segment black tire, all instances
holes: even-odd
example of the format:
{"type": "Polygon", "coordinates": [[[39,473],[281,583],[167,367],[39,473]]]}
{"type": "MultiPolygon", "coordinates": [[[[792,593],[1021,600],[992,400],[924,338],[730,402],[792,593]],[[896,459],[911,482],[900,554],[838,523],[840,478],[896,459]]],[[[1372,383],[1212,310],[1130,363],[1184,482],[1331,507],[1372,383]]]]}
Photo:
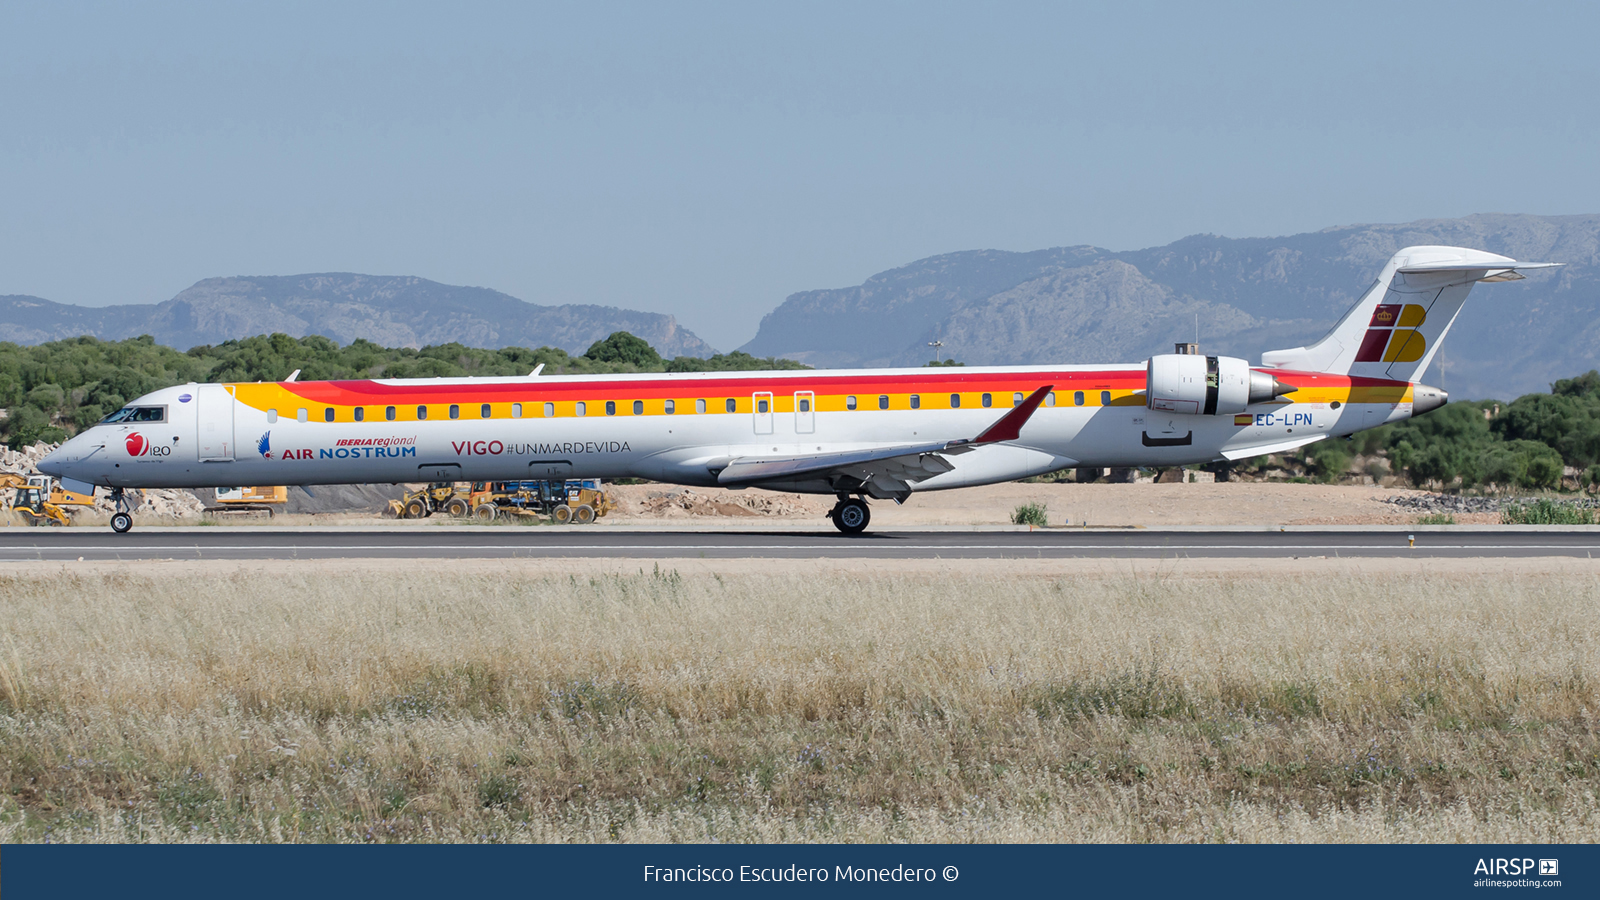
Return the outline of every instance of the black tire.
{"type": "Polygon", "coordinates": [[[446,505],[445,509],[450,516],[458,518],[466,517],[470,512],[470,507],[466,499],[461,497],[453,497],[446,505]]]}
{"type": "Polygon", "coordinates": [[[118,512],[111,517],[110,524],[113,531],[120,534],[125,533],[131,530],[133,523],[132,517],[128,513],[118,512]]]}
{"type": "Polygon", "coordinates": [[[865,530],[870,522],[870,509],[866,503],[858,498],[842,501],[836,505],[831,514],[834,523],[840,532],[847,534],[858,534],[865,530]]]}
{"type": "Polygon", "coordinates": [[[586,505],[582,505],[574,509],[573,514],[573,523],[580,525],[586,525],[591,524],[595,521],[596,515],[595,510],[590,506],[586,505]]]}
{"type": "Polygon", "coordinates": [[[496,519],[498,512],[497,507],[491,503],[483,503],[473,510],[473,518],[478,521],[486,523],[492,522],[496,519]]]}
{"type": "Polygon", "coordinates": [[[403,517],[410,519],[418,519],[423,518],[429,513],[426,505],[421,499],[414,499],[405,505],[403,512],[403,517]]]}
{"type": "Polygon", "coordinates": [[[553,511],[553,517],[556,523],[565,525],[571,523],[573,516],[573,509],[565,504],[560,504],[553,511]]]}

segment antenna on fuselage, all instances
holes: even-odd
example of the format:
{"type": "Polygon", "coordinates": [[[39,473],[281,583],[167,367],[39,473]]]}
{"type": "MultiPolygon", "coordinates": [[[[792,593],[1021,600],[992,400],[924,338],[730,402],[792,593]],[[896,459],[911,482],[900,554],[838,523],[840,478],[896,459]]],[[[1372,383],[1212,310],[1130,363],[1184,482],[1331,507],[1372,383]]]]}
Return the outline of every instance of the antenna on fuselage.
{"type": "Polygon", "coordinates": [[[544,363],[540,363],[531,371],[528,377],[530,378],[539,376],[545,365],[544,363]]]}
{"type": "Polygon", "coordinates": [[[296,368],[285,380],[285,382],[294,382],[297,378],[301,371],[301,369],[296,368]]]}

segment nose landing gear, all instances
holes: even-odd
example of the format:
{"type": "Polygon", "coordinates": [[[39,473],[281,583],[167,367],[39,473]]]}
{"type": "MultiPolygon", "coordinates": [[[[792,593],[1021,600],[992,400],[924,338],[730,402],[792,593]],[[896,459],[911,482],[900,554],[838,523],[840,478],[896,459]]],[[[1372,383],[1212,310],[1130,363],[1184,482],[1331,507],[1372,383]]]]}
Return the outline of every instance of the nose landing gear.
{"type": "Polygon", "coordinates": [[[110,498],[114,504],[116,510],[110,520],[110,524],[113,531],[120,534],[131,530],[133,523],[131,516],[132,505],[128,500],[123,488],[113,488],[110,493],[110,498]]]}
{"type": "Polygon", "coordinates": [[[846,534],[857,534],[865,530],[870,521],[870,509],[864,500],[858,497],[852,498],[841,495],[829,515],[837,529],[846,534]]]}

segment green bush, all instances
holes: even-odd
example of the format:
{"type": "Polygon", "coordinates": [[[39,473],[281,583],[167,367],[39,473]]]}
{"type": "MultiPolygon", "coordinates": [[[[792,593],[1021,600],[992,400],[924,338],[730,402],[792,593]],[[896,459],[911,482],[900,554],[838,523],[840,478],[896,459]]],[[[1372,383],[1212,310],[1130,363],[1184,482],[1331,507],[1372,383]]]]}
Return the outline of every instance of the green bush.
{"type": "Polygon", "coordinates": [[[1048,525],[1047,514],[1047,506],[1042,503],[1030,502],[1017,507],[1010,518],[1015,525],[1028,525],[1036,527],[1044,527],[1048,525]]]}
{"type": "Polygon", "coordinates": [[[1510,504],[1501,510],[1501,524],[1549,525],[1582,525],[1595,524],[1593,510],[1568,504],[1554,502],[1546,497],[1529,503],[1510,504]]]}

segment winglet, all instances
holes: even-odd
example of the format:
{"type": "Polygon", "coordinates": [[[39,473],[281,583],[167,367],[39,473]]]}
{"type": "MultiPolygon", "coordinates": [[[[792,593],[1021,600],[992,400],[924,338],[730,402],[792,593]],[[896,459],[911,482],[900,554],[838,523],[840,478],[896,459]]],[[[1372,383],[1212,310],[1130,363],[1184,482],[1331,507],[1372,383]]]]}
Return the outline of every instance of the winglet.
{"type": "Polygon", "coordinates": [[[1019,437],[1021,429],[1044,400],[1047,394],[1053,389],[1053,385],[1047,385],[1039,388],[1031,394],[1020,404],[970,442],[974,444],[982,444],[1015,440],[1019,437]]]}

